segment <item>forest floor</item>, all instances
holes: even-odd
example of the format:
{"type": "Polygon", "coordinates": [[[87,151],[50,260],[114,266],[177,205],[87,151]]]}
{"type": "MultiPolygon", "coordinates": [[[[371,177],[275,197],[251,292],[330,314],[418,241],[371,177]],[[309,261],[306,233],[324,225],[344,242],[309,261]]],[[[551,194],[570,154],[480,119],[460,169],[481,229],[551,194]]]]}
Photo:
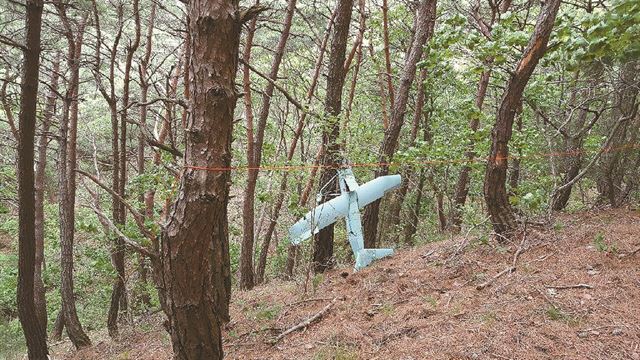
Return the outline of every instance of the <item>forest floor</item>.
{"type": "MultiPolygon", "coordinates": [[[[640,246],[640,212],[636,210],[606,210],[559,216],[553,229],[528,231],[524,242],[502,245],[475,237],[466,239],[462,236],[397,252],[393,257],[379,261],[357,273],[345,268],[333,270],[322,276],[298,281],[275,281],[247,292],[235,291],[231,308],[232,321],[223,333],[226,359],[591,359],[640,359],[640,253],[630,254],[640,246]],[[323,310],[323,315],[304,329],[290,333],[275,342],[278,335],[323,310]],[[507,273],[482,289],[477,288],[513,265],[516,251],[515,271],[507,273]]],[[[116,343],[104,335],[93,347],[77,352],[71,351],[69,342],[54,346],[55,359],[171,359],[169,338],[161,325],[161,314],[157,314],[124,331],[121,340],[116,343]]]]}

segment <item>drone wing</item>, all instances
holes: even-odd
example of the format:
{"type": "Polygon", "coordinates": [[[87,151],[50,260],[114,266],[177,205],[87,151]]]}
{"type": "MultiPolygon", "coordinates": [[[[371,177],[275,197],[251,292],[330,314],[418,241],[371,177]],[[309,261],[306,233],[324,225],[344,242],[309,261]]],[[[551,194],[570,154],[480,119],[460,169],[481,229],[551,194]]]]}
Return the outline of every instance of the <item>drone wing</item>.
{"type": "MultiPolygon", "coordinates": [[[[333,199],[318,206],[293,225],[289,230],[290,240],[294,245],[298,245],[304,240],[319,232],[323,228],[334,223],[338,220],[347,216],[349,212],[349,193],[345,193],[333,199]]],[[[401,179],[400,175],[390,175],[377,178],[360,186],[355,190],[358,200],[358,206],[360,209],[383,196],[387,192],[397,188],[401,183],[401,179]]]]}

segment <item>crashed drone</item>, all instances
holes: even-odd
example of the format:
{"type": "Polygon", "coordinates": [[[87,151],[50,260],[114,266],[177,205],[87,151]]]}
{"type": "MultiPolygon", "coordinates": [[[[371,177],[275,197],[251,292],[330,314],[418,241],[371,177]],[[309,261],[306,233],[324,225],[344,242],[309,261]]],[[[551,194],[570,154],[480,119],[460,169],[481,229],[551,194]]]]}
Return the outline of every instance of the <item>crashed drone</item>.
{"type": "Polygon", "coordinates": [[[290,240],[292,244],[298,245],[304,240],[319,232],[323,228],[332,224],[342,218],[346,218],[348,237],[355,259],[355,271],[364,268],[374,260],[393,254],[393,249],[365,249],[361,222],[360,209],[381,198],[388,192],[399,187],[401,183],[401,175],[391,175],[379,177],[362,185],[358,185],[350,166],[338,170],[339,183],[341,195],[321,204],[309,212],[289,229],[290,240]]]}

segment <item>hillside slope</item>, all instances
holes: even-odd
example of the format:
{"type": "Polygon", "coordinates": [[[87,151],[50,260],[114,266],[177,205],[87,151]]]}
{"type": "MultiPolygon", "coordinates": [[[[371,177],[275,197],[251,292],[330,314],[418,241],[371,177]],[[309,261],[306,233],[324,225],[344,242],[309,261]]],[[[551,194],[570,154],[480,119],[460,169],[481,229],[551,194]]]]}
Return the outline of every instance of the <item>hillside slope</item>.
{"type": "MultiPolygon", "coordinates": [[[[630,210],[612,210],[560,216],[554,229],[528,234],[524,243],[503,246],[460,237],[403,251],[356,274],[349,269],[336,269],[321,277],[306,279],[307,296],[303,282],[273,282],[249,292],[235,292],[232,306],[232,320],[225,332],[226,356],[230,359],[586,359],[640,359],[640,253],[623,256],[640,247],[640,212],[630,210]],[[328,307],[322,317],[303,330],[293,332],[274,344],[277,335],[328,307]],[[515,272],[505,274],[483,289],[477,287],[513,264],[514,254],[518,248],[526,249],[519,254],[515,272]]],[[[55,346],[56,358],[82,359],[168,359],[172,356],[168,339],[160,325],[161,315],[146,320],[151,330],[144,332],[130,329],[119,343],[106,340],[80,352],[69,352],[69,343],[55,346]]]]}

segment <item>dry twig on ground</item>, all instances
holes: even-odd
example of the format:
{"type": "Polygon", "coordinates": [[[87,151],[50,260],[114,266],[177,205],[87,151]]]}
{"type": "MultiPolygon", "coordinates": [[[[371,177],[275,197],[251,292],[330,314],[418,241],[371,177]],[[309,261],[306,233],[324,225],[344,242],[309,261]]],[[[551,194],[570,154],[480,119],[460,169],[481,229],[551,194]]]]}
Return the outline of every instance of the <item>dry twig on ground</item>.
{"type": "Polygon", "coordinates": [[[315,321],[321,318],[332,308],[336,301],[334,298],[330,303],[325,306],[324,308],[314,315],[301,322],[294,326],[284,331],[284,332],[277,336],[273,343],[274,344],[278,343],[284,337],[291,333],[305,328],[315,321]]]}
{"type": "Polygon", "coordinates": [[[516,266],[518,259],[521,254],[529,248],[525,247],[527,231],[526,233],[526,224],[523,231],[523,235],[522,240],[516,251],[512,260],[512,264],[508,267],[491,278],[484,283],[480,284],[475,288],[478,290],[482,290],[487,287],[494,283],[496,280],[505,275],[511,273],[515,271],[517,267],[516,266]]]}

